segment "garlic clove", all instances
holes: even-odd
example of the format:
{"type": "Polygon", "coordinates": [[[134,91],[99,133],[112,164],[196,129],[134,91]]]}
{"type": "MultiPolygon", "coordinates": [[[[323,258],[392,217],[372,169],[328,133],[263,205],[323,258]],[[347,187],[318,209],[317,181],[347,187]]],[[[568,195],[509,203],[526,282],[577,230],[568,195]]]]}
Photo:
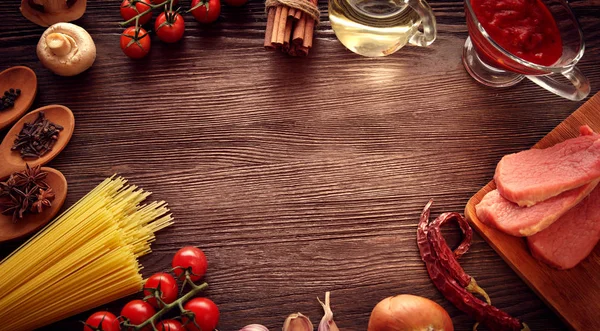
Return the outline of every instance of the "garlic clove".
{"type": "Polygon", "coordinates": [[[314,329],[313,325],[308,317],[300,313],[296,313],[288,316],[285,321],[283,326],[282,331],[311,331],[314,329]]]}
{"type": "Polygon", "coordinates": [[[248,325],[239,330],[240,331],[270,331],[265,326],[258,324],[251,324],[249,325],[248,325]]]}
{"type": "Polygon", "coordinates": [[[318,297],[317,299],[322,306],[324,310],[324,315],[320,322],[318,327],[318,331],[339,331],[339,329],[333,320],[333,313],[330,307],[330,292],[325,292],[325,302],[322,302],[318,297]]]}

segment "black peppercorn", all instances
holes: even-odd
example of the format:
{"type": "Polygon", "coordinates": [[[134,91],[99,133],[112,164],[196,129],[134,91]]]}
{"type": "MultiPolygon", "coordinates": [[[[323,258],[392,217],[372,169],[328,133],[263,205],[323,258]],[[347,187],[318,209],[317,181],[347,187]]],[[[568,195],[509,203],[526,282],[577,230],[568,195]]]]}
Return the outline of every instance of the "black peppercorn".
{"type": "Polygon", "coordinates": [[[19,97],[21,93],[20,89],[11,88],[7,90],[6,90],[0,100],[0,111],[8,109],[14,106],[15,100],[19,97]]]}

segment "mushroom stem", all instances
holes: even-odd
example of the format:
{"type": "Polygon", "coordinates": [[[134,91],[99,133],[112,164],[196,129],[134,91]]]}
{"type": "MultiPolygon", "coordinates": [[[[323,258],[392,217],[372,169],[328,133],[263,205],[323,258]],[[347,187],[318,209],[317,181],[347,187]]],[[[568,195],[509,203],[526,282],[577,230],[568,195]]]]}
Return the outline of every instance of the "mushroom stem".
{"type": "Polygon", "coordinates": [[[59,56],[65,56],[70,53],[73,46],[74,40],[69,36],[65,34],[61,33],[50,33],[46,38],[46,43],[54,55],[59,56]]]}

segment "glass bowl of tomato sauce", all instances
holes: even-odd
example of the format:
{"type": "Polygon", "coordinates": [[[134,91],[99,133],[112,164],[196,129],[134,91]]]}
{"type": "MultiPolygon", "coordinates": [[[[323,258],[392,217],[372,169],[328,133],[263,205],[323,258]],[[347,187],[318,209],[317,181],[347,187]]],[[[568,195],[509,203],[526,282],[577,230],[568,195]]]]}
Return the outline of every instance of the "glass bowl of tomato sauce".
{"type": "Polygon", "coordinates": [[[463,48],[463,63],[466,69],[474,79],[485,85],[495,87],[505,87],[515,85],[525,77],[544,88],[562,97],[576,101],[586,98],[590,91],[589,82],[576,65],[583,55],[585,47],[583,33],[575,16],[567,3],[563,0],[465,0],[465,12],[469,36],[463,48]],[[566,77],[567,81],[563,78],[557,80],[557,75],[566,77]]]}

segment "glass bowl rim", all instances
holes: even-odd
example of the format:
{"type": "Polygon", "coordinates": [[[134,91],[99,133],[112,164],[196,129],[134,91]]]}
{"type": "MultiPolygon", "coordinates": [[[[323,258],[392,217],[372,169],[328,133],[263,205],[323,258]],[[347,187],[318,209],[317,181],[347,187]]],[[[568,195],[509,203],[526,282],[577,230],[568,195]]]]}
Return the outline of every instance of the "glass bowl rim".
{"type": "Polygon", "coordinates": [[[465,0],[465,6],[467,7],[468,11],[467,15],[470,15],[478,30],[490,44],[504,55],[517,63],[536,70],[548,72],[554,72],[558,73],[570,70],[574,67],[584,54],[585,46],[584,36],[577,17],[575,16],[567,2],[563,0],[558,0],[561,4],[567,8],[572,19],[578,31],[579,37],[579,50],[575,57],[567,64],[560,66],[546,66],[527,61],[511,53],[506,50],[492,39],[483,27],[477,18],[471,5],[471,0],[465,0]]]}

